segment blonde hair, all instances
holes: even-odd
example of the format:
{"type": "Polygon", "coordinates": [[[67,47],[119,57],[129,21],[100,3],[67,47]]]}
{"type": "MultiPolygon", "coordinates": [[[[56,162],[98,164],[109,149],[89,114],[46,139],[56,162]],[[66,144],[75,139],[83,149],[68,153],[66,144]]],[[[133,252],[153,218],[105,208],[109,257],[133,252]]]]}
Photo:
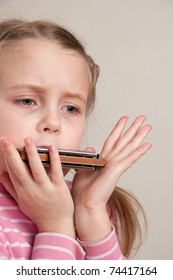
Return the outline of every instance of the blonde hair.
{"type": "MultiPolygon", "coordinates": [[[[8,20],[4,20],[0,22],[0,48],[7,46],[15,42],[28,39],[45,39],[53,41],[61,46],[66,49],[73,50],[83,56],[86,60],[88,64],[90,70],[91,76],[91,86],[87,104],[87,114],[92,111],[95,103],[96,89],[96,83],[99,76],[99,67],[93,60],[86,52],[84,47],[80,41],[80,40],[69,31],[65,28],[55,23],[48,21],[40,20],[32,21],[28,21],[17,19],[10,19],[8,20]]],[[[137,239],[140,245],[142,233],[137,213],[140,209],[144,219],[145,223],[146,221],[145,215],[142,207],[135,197],[124,189],[116,187],[109,201],[112,210],[113,220],[117,231],[118,237],[123,254],[128,258],[137,239]]]]}

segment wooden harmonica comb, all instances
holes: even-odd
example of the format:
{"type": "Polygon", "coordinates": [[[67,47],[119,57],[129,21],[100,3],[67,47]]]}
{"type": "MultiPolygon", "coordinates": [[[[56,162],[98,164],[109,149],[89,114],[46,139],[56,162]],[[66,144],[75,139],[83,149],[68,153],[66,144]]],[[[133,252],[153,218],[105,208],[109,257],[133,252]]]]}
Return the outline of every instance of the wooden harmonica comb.
{"type": "MultiPolygon", "coordinates": [[[[80,151],[70,150],[60,150],[58,149],[62,166],[62,167],[72,169],[90,169],[94,170],[99,167],[104,167],[106,163],[106,160],[99,158],[99,154],[91,152],[80,151]]],[[[40,148],[38,146],[37,150],[39,154],[41,160],[44,166],[46,167],[50,166],[49,152],[47,148],[40,148]]],[[[25,147],[22,148],[18,150],[22,159],[23,160],[27,163],[28,163],[28,159],[25,147]]]]}

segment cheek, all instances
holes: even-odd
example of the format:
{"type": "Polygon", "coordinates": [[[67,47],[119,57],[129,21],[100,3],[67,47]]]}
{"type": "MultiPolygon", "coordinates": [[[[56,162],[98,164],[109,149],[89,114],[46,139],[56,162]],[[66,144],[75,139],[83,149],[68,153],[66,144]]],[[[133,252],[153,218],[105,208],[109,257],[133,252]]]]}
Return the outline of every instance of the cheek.
{"type": "Polygon", "coordinates": [[[80,147],[81,143],[82,144],[85,132],[85,125],[81,125],[78,129],[75,130],[73,134],[75,139],[78,146],[80,147]]]}
{"type": "Polygon", "coordinates": [[[17,127],[14,128],[14,127],[11,129],[7,129],[9,128],[0,131],[0,137],[3,136],[4,136],[8,137],[16,148],[22,147],[24,144],[22,140],[23,139],[22,135],[24,134],[20,131],[22,130],[17,129],[17,127]]]}
{"type": "Polygon", "coordinates": [[[12,135],[15,133],[16,135],[19,128],[19,122],[21,123],[21,119],[20,122],[18,119],[16,122],[16,116],[12,114],[10,113],[12,112],[7,112],[9,113],[8,116],[6,111],[6,115],[2,114],[0,117],[1,117],[0,129],[0,133],[1,137],[3,135],[7,136],[12,135]]]}
{"type": "Polygon", "coordinates": [[[16,148],[22,147],[24,145],[23,140],[27,134],[26,132],[26,128],[27,126],[23,124],[23,122],[22,118],[20,118],[12,114],[7,115],[9,116],[3,117],[3,122],[0,123],[0,137],[5,136],[9,137],[10,139],[13,143],[16,148]]]}
{"type": "MultiPolygon", "coordinates": [[[[20,130],[21,125],[19,125],[19,120],[17,123],[15,117],[15,116],[11,110],[7,110],[7,112],[4,112],[3,108],[0,108],[0,137],[5,136],[9,138],[13,143],[15,146],[16,147],[22,147],[23,145],[21,139],[21,128],[20,130]]],[[[3,172],[7,172],[6,167],[4,159],[3,152],[1,146],[0,147],[0,171],[3,172]]],[[[21,120],[20,121],[21,123],[21,120]]]]}
{"type": "Polygon", "coordinates": [[[84,125],[82,125],[80,126],[70,127],[66,133],[66,137],[64,134],[63,139],[63,146],[62,148],[75,150],[79,150],[83,141],[84,133],[85,133],[85,129],[84,125]]]}

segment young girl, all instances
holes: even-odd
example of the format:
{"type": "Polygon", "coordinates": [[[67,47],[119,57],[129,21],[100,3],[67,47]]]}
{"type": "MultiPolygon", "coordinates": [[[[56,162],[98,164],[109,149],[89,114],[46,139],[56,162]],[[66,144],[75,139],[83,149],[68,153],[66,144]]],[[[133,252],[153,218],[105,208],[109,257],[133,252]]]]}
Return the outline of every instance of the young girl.
{"type": "MultiPolygon", "coordinates": [[[[106,167],[95,170],[79,170],[75,173],[73,181],[69,184],[64,178],[69,170],[62,168],[57,149],[79,150],[82,142],[87,116],[94,106],[96,82],[99,74],[99,68],[85,51],[81,43],[67,30],[53,23],[39,20],[32,22],[17,20],[8,20],[0,22],[0,134],[1,138],[0,159],[0,259],[88,259],[125,259],[129,256],[137,236],[140,231],[135,205],[139,208],[140,204],[129,194],[116,186],[121,175],[129,168],[151,147],[151,143],[142,143],[151,129],[151,125],[144,125],[145,116],[138,116],[129,128],[124,132],[128,117],[124,116],[116,124],[103,146],[100,156],[106,160],[106,167]],[[49,148],[50,167],[44,168],[37,151],[38,146],[49,148]],[[25,146],[30,165],[25,164],[19,155],[18,148],[25,146]]],[[[86,151],[94,151],[94,148],[87,148],[86,151]]]]}

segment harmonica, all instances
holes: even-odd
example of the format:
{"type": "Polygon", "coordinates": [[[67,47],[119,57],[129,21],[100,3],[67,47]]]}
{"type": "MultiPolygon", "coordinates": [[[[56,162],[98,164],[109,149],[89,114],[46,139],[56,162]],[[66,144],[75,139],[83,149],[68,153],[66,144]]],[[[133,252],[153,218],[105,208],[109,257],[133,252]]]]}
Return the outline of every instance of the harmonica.
{"type": "MultiPolygon", "coordinates": [[[[98,168],[99,167],[104,167],[106,163],[106,160],[101,158],[99,154],[91,152],[86,151],[68,150],[58,150],[60,156],[61,164],[63,168],[74,169],[89,169],[94,170],[98,168]]],[[[38,146],[37,150],[39,155],[42,162],[45,167],[49,167],[50,163],[49,152],[47,148],[40,148],[38,146]]],[[[21,157],[26,163],[29,163],[27,154],[24,146],[23,148],[22,148],[18,150],[21,157]]]]}

